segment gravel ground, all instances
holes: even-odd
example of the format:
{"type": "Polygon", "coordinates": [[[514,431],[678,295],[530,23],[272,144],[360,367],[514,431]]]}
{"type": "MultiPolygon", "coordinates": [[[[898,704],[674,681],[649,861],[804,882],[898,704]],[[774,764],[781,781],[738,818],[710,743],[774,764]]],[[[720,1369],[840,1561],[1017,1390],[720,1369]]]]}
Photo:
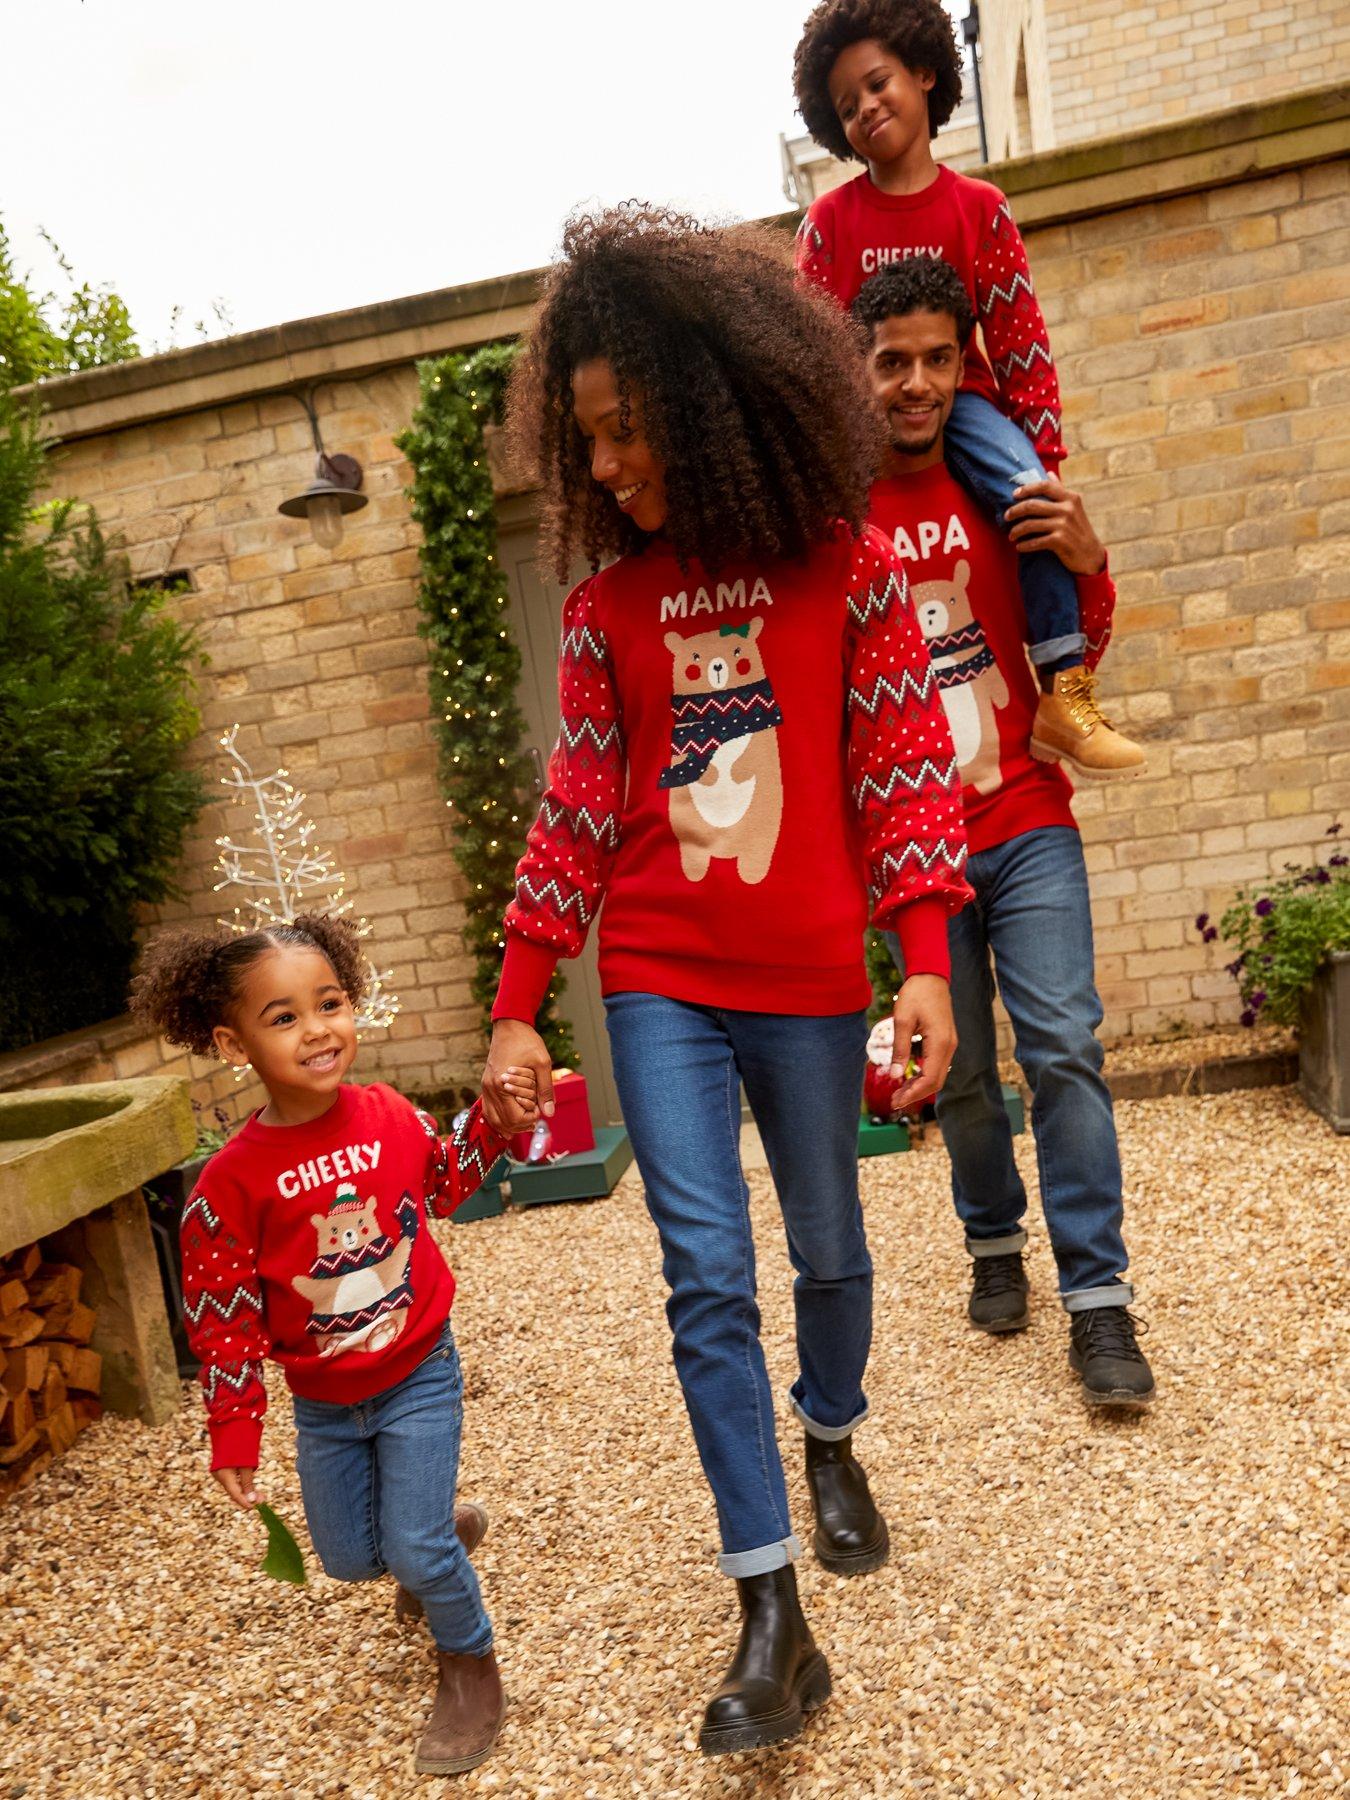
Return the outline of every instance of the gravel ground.
{"type": "MultiPolygon", "coordinates": [[[[969,1332],[962,1315],[966,1274],[938,1147],[864,1166],[879,1311],[864,1454],[892,1524],[893,1557],[884,1571],[849,1582],[802,1563],[804,1604],[835,1671],[835,1697],[794,1745],[708,1763],[693,1748],[700,1710],[733,1645],[732,1588],[712,1571],[713,1525],[669,1363],[654,1239],[631,1176],[608,1203],[542,1209],[447,1230],[463,1288],[455,1316],[469,1383],[462,1489],[486,1503],[494,1523],[479,1555],[511,1703],[498,1753],[457,1791],[556,1800],[609,1796],[1050,1796],[1185,1800],[1192,1796],[1345,1794],[1350,1771],[1350,1647],[1346,1531],[1350,1430],[1343,1249],[1329,1223],[1350,1189],[1350,1152],[1286,1090],[1121,1106],[1131,1242],[1160,1394],[1151,1415],[1115,1421],[1086,1413],[1070,1376],[1044,1233],[1030,1251],[1037,1312],[1031,1332],[1000,1342],[969,1332]]],[[[430,1644],[395,1632],[388,1586],[284,1588],[256,1573],[261,1527],[226,1510],[205,1476],[196,1403],[162,1431],[107,1420],[0,1518],[0,1796],[355,1796],[389,1800],[438,1787],[412,1775],[410,1747],[430,1700],[430,1644]]],[[[778,1389],[790,1380],[790,1287],[765,1176],[754,1174],[767,1349],[778,1389]]],[[[274,1418],[262,1483],[285,1516],[301,1523],[283,1401],[274,1418]]],[[[796,1431],[785,1424],[798,1524],[807,1520],[796,1431]]]]}

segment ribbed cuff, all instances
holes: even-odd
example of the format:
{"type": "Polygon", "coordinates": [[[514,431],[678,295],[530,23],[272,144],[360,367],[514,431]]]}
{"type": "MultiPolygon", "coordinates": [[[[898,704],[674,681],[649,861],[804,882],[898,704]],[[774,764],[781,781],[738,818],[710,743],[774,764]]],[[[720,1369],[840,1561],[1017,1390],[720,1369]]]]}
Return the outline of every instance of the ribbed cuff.
{"type": "Polygon", "coordinates": [[[492,1019],[511,1018],[533,1026],[559,959],[557,951],[508,933],[499,987],[492,1011],[492,1019]]]}
{"type": "Polygon", "coordinates": [[[245,1417],[225,1420],[218,1424],[209,1421],[211,1449],[211,1469],[239,1468],[256,1470],[259,1460],[262,1431],[261,1421],[245,1417]]]}
{"type": "Polygon", "coordinates": [[[1100,594],[1109,599],[1114,593],[1114,584],[1110,571],[1108,559],[1101,570],[1094,575],[1078,575],[1076,580],[1081,610],[1086,608],[1087,604],[1100,594]]]}
{"type": "Polygon", "coordinates": [[[914,900],[903,906],[895,918],[895,929],[900,939],[906,978],[919,974],[935,974],[946,980],[950,980],[950,961],[947,932],[948,909],[936,898],[926,897],[914,900]]]}

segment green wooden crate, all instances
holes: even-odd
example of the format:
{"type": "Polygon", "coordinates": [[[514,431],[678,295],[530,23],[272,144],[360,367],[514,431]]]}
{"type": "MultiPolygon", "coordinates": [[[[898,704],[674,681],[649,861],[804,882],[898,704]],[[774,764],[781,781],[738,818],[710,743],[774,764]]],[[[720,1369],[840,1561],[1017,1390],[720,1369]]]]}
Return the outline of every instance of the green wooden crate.
{"type": "Polygon", "coordinates": [[[864,1157],[907,1152],[910,1147],[908,1126],[902,1122],[875,1123],[864,1115],[859,1121],[859,1156],[864,1157]]]}
{"type": "Polygon", "coordinates": [[[507,1171],[513,1206],[527,1206],[576,1199],[592,1199],[608,1195],[633,1160],[633,1152],[626,1132],[619,1127],[597,1129],[595,1150],[569,1155],[553,1163],[527,1164],[511,1162],[507,1171]]]}
{"type": "Polygon", "coordinates": [[[502,1191],[502,1182],[510,1168],[509,1158],[503,1155],[494,1166],[477,1192],[451,1214],[451,1222],[455,1224],[466,1224],[483,1218],[499,1216],[505,1212],[505,1206],[502,1191]]]}
{"type": "Polygon", "coordinates": [[[1020,1091],[1013,1085],[1005,1083],[1002,1086],[1002,1095],[1013,1135],[1021,1135],[1025,1129],[1025,1109],[1020,1091]]]}

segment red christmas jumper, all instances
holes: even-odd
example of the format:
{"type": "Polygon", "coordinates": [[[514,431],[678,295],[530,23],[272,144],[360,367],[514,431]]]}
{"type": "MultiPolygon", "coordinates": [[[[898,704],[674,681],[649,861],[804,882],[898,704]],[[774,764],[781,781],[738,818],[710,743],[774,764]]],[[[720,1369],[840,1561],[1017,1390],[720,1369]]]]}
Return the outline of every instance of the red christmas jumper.
{"type": "Polygon", "coordinates": [[[256,1468],[266,1406],[262,1361],[269,1356],[279,1363],[294,1394],[347,1406],[386,1390],[407,1376],[430,1352],[448,1315],[455,1291],[454,1278],[425,1226],[425,1208],[445,1217],[475,1192],[506,1146],[475,1106],[449,1140],[441,1140],[433,1120],[388,1086],[344,1084],[327,1113],[305,1125],[265,1126],[254,1115],[208,1163],[184,1211],[181,1232],[184,1304],[191,1346],[200,1360],[214,1467],[256,1468]]]}
{"type": "Polygon", "coordinates": [[[561,727],[540,809],[519,866],[495,1015],[533,1021],[558,959],[577,955],[601,903],[599,965],[603,992],[643,991],[703,1006],[824,1016],[865,1007],[872,998],[861,955],[867,915],[900,931],[913,972],[947,973],[946,918],[967,899],[959,789],[942,705],[907,595],[903,569],[884,540],[868,530],[855,540],[842,528],[802,559],[732,567],[711,576],[696,563],[683,570],[660,541],[580,583],[565,602],[560,664],[561,727]]]}
{"type": "Polygon", "coordinates": [[[889,263],[921,253],[946,260],[960,275],[974,308],[986,354],[972,341],[966,352],[964,387],[987,398],[1023,430],[1052,474],[1064,459],[1058,382],[1046,325],[1034,293],[1025,247],[1003,193],[991,184],[940,165],[936,180],[916,195],[888,195],[877,188],[866,171],[813,201],[798,231],[796,254],[798,270],[848,308],[867,279],[889,263]]]}
{"type": "MultiPolygon", "coordinates": [[[[1071,785],[1059,764],[1036,761],[1029,746],[1040,691],[1025,654],[1025,620],[1016,566],[1017,552],[942,462],[917,474],[876,482],[869,498],[869,520],[893,545],[909,575],[911,596],[948,716],[961,779],[970,852],[975,854],[1046,825],[1076,827],[1070,804],[1071,785]]],[[[1087,640],[1086,664],[1095,669],[1109,641],[1115,601],[1115,586],[1105,569],[1100,575],[1078,578],[1080,611],[1087,640]]]]}

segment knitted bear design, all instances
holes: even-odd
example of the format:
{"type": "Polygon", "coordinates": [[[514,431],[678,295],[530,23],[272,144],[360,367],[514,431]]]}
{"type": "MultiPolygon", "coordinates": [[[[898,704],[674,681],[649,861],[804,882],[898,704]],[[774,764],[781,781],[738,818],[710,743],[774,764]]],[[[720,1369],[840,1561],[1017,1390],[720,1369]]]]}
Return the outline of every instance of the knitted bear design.
{"type": "Polygon", "coordinates": [[[970,565],[964,558],[957,563],[950,581],[937,580],[916,584],[912,589],[915,612],[926,643],[950,728],[961,781],[985,795],[1001,785],[999,738],[995,713],[1009,704],[1009,690],[969,602],[970,565]]]}
{"type": "Polygon", "coordinates": [[[660,786],[670,790],[670,822],[679,845],[683,873],[689,881],[702,881],[714,857],[735,861],[739,878],[750,886],[762,882],[769,870],[781,826],[783,791],[776,729],[782,722],[757,642],[765,621],[757,617],[742,625],[727,625],[687,637],[671,632],[663,639],[672,656],[672,761],[659,777],[660,786]]]}
{"type": "Polygon", "coordinates": [[[418,1209],[411,1195],[405,1192],[395,1210],[400,1234],[396,1242],[379,1228],[374,1198],[362,1201],[351,1187],[340,1188],[328,1213],[310,1215],[317,1233],[318,1253],[307,1276],[293,1278],[291,1284],[314,1308],[307,1328],[321,1340],[320,1355],[329,1357],[356,1350],[372,1352],[384,1349],[401,1335],[413,1296],[407,1272],[418,1224],[418,1209]]]}

